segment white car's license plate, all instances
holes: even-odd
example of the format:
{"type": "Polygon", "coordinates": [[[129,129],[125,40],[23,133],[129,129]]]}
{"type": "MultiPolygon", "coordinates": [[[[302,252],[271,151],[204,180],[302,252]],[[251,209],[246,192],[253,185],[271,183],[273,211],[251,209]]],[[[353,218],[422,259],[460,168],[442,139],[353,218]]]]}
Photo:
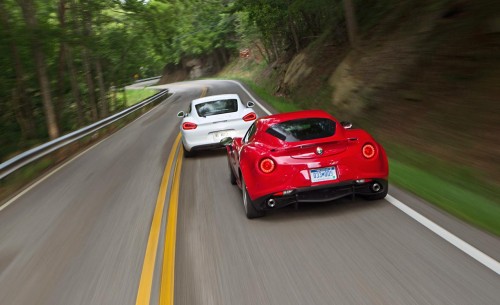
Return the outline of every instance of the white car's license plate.
{"type": "Polygon", "coordinates": [[[329,167],[325,168],[313,169],[310,170],[311,182],[320,182],[336,180],[337,178],[335,167],[329,167]]]}
{"type": "Polygon", "coordinates": [[[232,132],[231,130],[227,130],[225,131],[220,131],[211,133],[214,141],[219,141],[224,138],[232,136],[232,132]]]}

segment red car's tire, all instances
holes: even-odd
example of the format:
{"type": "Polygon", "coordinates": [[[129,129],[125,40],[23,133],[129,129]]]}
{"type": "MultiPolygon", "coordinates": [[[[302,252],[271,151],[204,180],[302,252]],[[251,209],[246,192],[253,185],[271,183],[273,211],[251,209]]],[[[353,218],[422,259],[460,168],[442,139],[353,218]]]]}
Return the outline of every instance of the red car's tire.
{"type": "Polygon", "coordinates": [[[246,185],[244,181],[243,176],[241,179],[242,185],[243,205],[244,205],[245,213],[247,218],[250,219],[256,218],[264,216],[264,212],[260,211],[255,208],[254,203],[248,194],[247,190],[246,189],[246,185]]]}
{"type": "Polygon", "coordinates": [[[236,176],[234,174],[233,170],[232,170],[229,162],[230,162],[228,159],[228,169],[230,173],[230,182],[232,185],[236,185],[237,183],[236,176]]]}

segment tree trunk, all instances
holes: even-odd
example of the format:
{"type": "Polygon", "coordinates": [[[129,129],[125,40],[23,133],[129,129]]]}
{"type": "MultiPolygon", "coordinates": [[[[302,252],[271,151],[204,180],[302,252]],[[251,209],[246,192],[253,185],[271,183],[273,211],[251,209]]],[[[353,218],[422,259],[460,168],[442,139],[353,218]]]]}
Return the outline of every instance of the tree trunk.
{"type": "Polygon", "coordinates": [[[39,80],[47,127],[50,139],[56,139],[59,135],[59,127],[57,123],[51,96],[50,86],[45,61],[45,57],[42,44],[36,33],[38,29],[38,21],[36,18],[36,12],[33,0],[18,0],[18,2],[21,7],[23,16],[29,32],[30,33],[37,75],[39,80]]]}
{"type": "Polygon", "coordinates": [[[352,0],[344,0],[344,4],[346,21],[347,25],[349,40],[352,48],[356,48],[357,46],[357,38],[358,40],[357,34],[358,32],[357,21],[356,21],[354,5],[352,0]]]}
{"type": "Polygon", "coordinates": [[[277,60],[279,58],[279,54],[278,47],[276,41],[274,37],[271,37],[271,39],[273,50],[274,56],[273,61],[277,60]]]}
{"type": "Polygon", "coordinates": [[[64,109],[65,91],[65,68],[66,64],[65,55],[66,52],[65,47],[65,43],[61,43],[59,46],[59,50],[57,74],[57,97],[56,95],[54,106],[56,114],[56,118],[59,125],[61,125],[62,117],[62,113],[64,109]]]}
{"type": "Polygon", "coordinates": [[[299,38],[297,33],[297,29],[294,21],[289,14],[288,19],[289,27],[291,31],[294,43],[296,53],[298,53],[300,49],[300,43],[299,38]]]}
{"type": "Polygon", "coordinates": [[[106,118],[109,114],[109,107],[107,97],[107,92],[103,76],[102,70],[101,63],[99,59],[96,59],[95,64],[96,72],[98,81],[99,91],[99,100],[101,111],[101,118],[106,118]]]}
{"type": "Polygon", "coordinates": [[[23,94],[21,89],[17,87],[12,90],[11,106],[15,116],[17,122],[21,130],[21,135],[23,139],[35,138],[36,134],[36,128],[32,113],[32,110],[28,115],[26,112],[26,107],[24,107],[23,102],[21,95],[25,95],[23,94]]]}
{"type": "Polygon", "coordinates": [[[222,70],[222,69],[224,65],[221,61],[221,51],[219,47],[212,52],[212,56],[214,60],[215,64],[215,71],[213,72],[217,73],[222,70]]]}
{"type": "Polygon", "coordinates": [[[59,45],[58,65],[57,82],[57,96],[55,102],[56,117],[60,127],[62,122],[62,114],[64,109],[65,93],[65,83],[66,61],[66,51],[67,47],[66,38],[66,24],[65,20],[66,6],[66,0],[60,0],[57,13],[61,32],[63,36],[59,45]]]}
{"type": "Polygon", "coordinates": [[[119,105],[117,103],[117,90],[113,83],[111,83],[111,89],[110,87],[111,93],[111,103],[112,109],[111,109],[114,113],[118,108],[119,110],[119,105]]]}
{"type": "Polygon", "coordinates": [[[90,51],[84,46],[83,55],[83,65],[86,83],[87,83],[88,97],[90,107],[91,111],[92,119],[94,122],[98,120],[98,112],[95,94],[95,87],[92,74],[90,60],[90,54],[89,56],[90,51]]]}
{"type": "Polygon", "coordinates": [[[11,31],[8,12],[6,11],[2,1],[0,1],[0,23],[5,31],[5,34],[9,43],[9,47],[16,76],[16,86],[12,91],[12,96],[11,105],[15,115],[17,123],[18,123],[21,129],[22,138],[27,139],[36,137],[36,130],[35,121],[33,115],[33,109],[31,99],[26,94],[25,75],[24,68],[22,63],[17,45],[11,31]]]}
{"type": "Polygon", "coordinates": [[[79,127],[83,127],[85,123],[85,114],[84,107],[81,96],[79,87],[77,73],[73,61],[71,48],[69,46],[66,50],[66,62],[68,69],[71,86],[71,90],[73,99],[76,105],[77,117],[77,122],[79,127]]]}
{"type": "Polygon", "coordinates": [[[92,54],[91,50],[88,45],[89,41],[91,41],[92,31],[92,14],[90,5],[86,1],[80,4],[84,5],[80,7],[82,15],[82,22],[83,36],[85,40],[83,48],[83,56],[82,60],[86,83],[87,83],[88,97],[93,121],[97,121],[99,117],[98,112],[97,102],[95,94],[95,86],[92,71],[92,54]]]}
{"type": "MultiPolygon", "coordinates": [[[[67,44],[66,51],[66,63],[68,70],[71,87],[72,96],[74,101],[76,105],[77,119],[77,123],[79,127],[83,127],[85,123],[85,112],[84,105],[82,99],[79,85],[78,81],[77,70],[75,67],[73,59],[73,51],[71,46],[67,44]]],[[[78,34],[78,9],[77,5],[74,0],[69,1],[71,16],[70,23],[74,32],[78,34]]]]}

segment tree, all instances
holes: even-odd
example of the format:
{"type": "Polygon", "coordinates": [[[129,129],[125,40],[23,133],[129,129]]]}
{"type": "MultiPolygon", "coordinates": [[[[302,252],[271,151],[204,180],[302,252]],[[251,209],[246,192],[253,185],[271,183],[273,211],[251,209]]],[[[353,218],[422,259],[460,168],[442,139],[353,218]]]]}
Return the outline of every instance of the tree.
{"type": "Polygon", "coordinates": [[[0,0],[0,23],[4,31],[3,35],[7,37],[11,58],[14,66],[15,74],[15,86],[12,92],[11,104],[17,121],[21,127],[22,137],[26,139],[33,138],[36,133],[31,100],[26,93],[26,89],[25,78],[26,78],[24,66],[19,53],[19,49],[15,40],[10,23],[8,13],[2,0],[0,0]]]}
{"type": "Polygon", "coordinates": [[[38,23],[35,6],[33,0],[17,0],[22,10],[23,16],[29,32],[32,43],[32,50],[35,61],[36,71],[40,85],[40,90],[42,97],[48,132],[51,139],[56,139],[59,135],[59,127],[56,118],[52,101],[49,80],[45,60],[45,56],[43,50],[43,46],[37,33],[40,29],[38,23]]]}
{"type": "Polygon", "coordinates": [[[344,0],[344,7],[348,33],[350,43],[352,48],[355,48],[357,45],[357,40],[358,30],[357,21],[355,17],[355,12],[354,5],[352,1],[353,0],[344,0]]]}

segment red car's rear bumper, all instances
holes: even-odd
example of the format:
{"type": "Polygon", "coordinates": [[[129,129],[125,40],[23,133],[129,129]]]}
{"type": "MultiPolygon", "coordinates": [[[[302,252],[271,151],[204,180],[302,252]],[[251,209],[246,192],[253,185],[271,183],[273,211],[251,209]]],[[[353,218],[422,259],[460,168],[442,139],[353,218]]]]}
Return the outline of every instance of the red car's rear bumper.
{"type": "Polygon", "coordinates": [[[388,182],[384,179],[372,179],[364,182],[356,181],[347,181],[338,183],[294,189],[291,193],[284,195],[279,194],[280,192],[263,196],[254,200],[255,207],[260,210],[269,210],[284,207],[292,204],[304,202],[327,202],[349,196],[372,196],[386,192],[388,188],[388,182]],[[377,183],[380,188],[373,186],[377,183]]]}

